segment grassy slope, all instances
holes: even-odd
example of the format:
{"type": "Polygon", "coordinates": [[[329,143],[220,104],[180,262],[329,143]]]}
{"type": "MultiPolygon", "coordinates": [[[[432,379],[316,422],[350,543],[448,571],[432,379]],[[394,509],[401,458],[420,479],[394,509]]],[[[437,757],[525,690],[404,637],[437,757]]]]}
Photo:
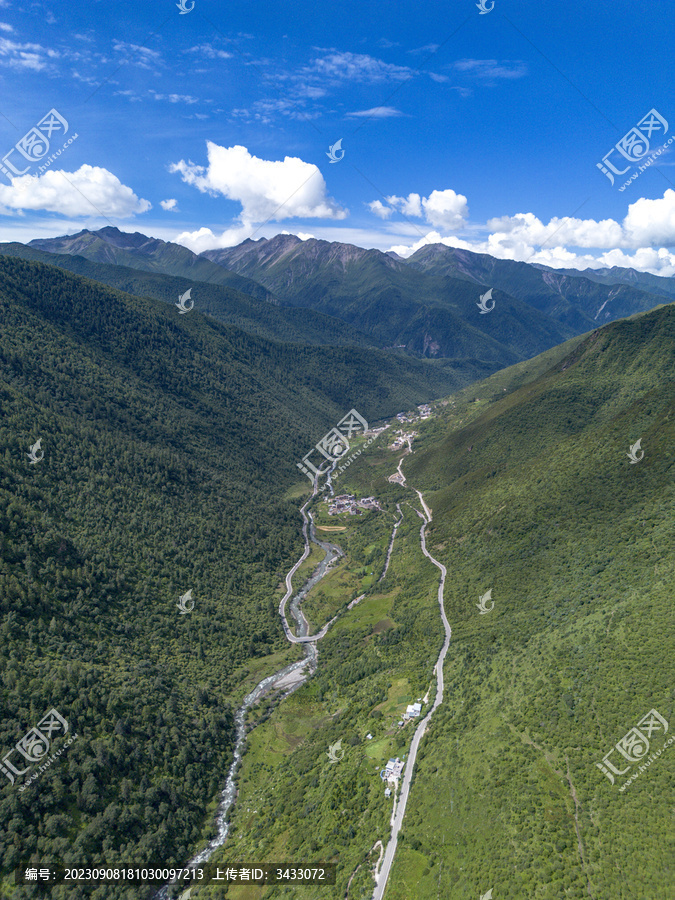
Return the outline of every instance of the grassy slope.
{"type": "MultiPolygon", "coordinates": [[[[424,739],[387,900],[477,896],[492,888],[498,898],[652,900],[672,881],[672,753],[656,762],[623,794],[594,765],[653,707],[672,723],[674,717],[672,588],[675,578],[673,469],[675,378],[675,308],[666,307],[611,325],[565,347],[543,366],[534,360],[529,382],[522,365],[466,390],[442,409],[447,428],[432,420],[404,469],[411,486],[422,489],[434,515],[427,546],[448,568],[446,608],[454,633],[445,666],[446,698],[424,739]],[[487,588],[493,588],[494,611],[481,617],[475,605],[487,588]],[[625,453],[641,437],[645,459],[632,466],[625,453]]],[[[406,505],[388,578],[340,622],[322,645],[318,676],[253,733],[228,858],[339,861],[336,889],[303,888],[303,896],[343,898],[348,878],[378,838],[388,834],[388,812],[372,761],[406,749],[390,726],[401,708],[425,691],[442,637],[435,602],[437,572],[419,553],[417,518],[406,505]],[[340,737],[348,750],[342,763],[330,765],[325,752],[340,737]],[[388,713],[381,719],[371,715],[376,706],[388,713]]],[[[327,614],[355,595],[371,567],[383,564],[395,499],[416,501],[412,492],[384,483],[398,458],[374,447],[339,485],[383,497],[389,512],[351,521],[342,541],[352,557],[331,578],[335,584],[352,568],[351,581],[338,592],[328,580],[310,604],[327,614]]],[[[373,889],[364,866],[351,884],[349,900],[368,897],[373,889]]],[[[255,895],[240,887],[227,895],[246,900],[255,895]]],[[[279,888],[266,891],[265,898],[285,896],[279,888]]]]}
{"type": "Polygon", "coordinates": [[[457,893],[495,888],[502,897],[652,897],[654,881],[665,883],[672,872],[664,841],[672,820],[665,793],[673,772],[673,759],[663,759],[622,795],[594,765],[653,706],[671,720],[674,700],[668,656],[673,646],[673,440],[675,310],[670,307],[610,326],[589,338],[562,373],[559,367],[495,405],[437,446],[417,455],[405,470],[413,483],[429,490],[428,500],[434,512],[433,542],[451,574],[445,603],[454,634],[445,674],[452,698],[434,724],[420,768],[406,832],[407,845],[418,849],[400,855],[394,877],[407,886],[390,890],[388,898],[411,896],[402,873],[414,858],[430,870],[415,887],[416,897],[436,897],[440,860],[445,864],[440,886],[457,893]],[[474,603],[491,586],[496,609],[480,617],[474,603]],[[645,460],[631,466],[625,452],[641,436],[645,460]]]}

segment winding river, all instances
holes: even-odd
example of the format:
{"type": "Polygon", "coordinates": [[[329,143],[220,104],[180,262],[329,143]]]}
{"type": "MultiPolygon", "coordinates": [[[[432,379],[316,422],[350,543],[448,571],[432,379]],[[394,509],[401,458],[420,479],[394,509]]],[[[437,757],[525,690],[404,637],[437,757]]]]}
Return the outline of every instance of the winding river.
{"type": "MultiPolygon", "coordinates": [[[[279,612],[288,642],[303,644],[304,659],[290,664],[264,679],[246,696],[235,715],[235,744],[233,758],[220,799],[216,818],[217,834],[204,849],[190,860],[185,868],[194,868],[205,864],[226,841],[229,831],[229,814],[237,796],[236,777],[242,758],[246,741],[245,715],[260,699],[273,690],[282,690],[281,699],[285,699],[302,685],[316,670],[318,658],[317,641],[321,639],[338,616],[334,616],[317,634],[308,635],[309,625],[300,605],[309,592],[327,573],[335,561],[344,554],[339,547],[317,537],[312,514],[306,510],[319,491],[316,482],[312,494],[300,510],[303,520],[304,552],[286,576],[286,592],[279,605],[279,612]],[[310,553],[310,540],[324,551],[324,557],[300,590],[293,596],[292,577],[310,553]],[[287,605],[296,626],[296,635],[292,631],[286,616],[287,605]]],[[[434,705],[417,727],[410,746],[400,793],[394,802],[391,820],[391,836],[374,872],[376,883],[372,900],[382,900],[391,869],[404,816],[419,745],[433,713],[442,702],[444,693],[443,664],[452,632],[444,610],[444,588],[447,571],[426,549],[426,529],[432,519],[432,514],[420,491],[416,491],[424,512],[415,511],[423,521],[420,531],[421,551],[441,572],[438,596],[441,617],[445,632],[445,639],[434,669],[437,679],[437,689],[434,705]]],[[[399,518],[394,527],[381,580],[386,574],[397,530],[403,519],[401,508],[397,503],[399,518]]],[[[170,885],[165,885],[155,896],[156,900],[167,900],[170,885]]],[[[401,484],[405,486],[405,477],[401,471],[402,456],[397,471],[401,484]]],[[[349,603],[349,610],[363,598],[363,594],[349,603]]],[[[333,495],[330,473],[326,487],[333,495]]]]}
{"type": "MultiPolygon", "coordinates": [[[[307,515],[307,508],[318,493],[316,484],[312,494],[300,510],[303,520],[304,552],[286,576],[286,592],[279,605],[279,611],[286,636],[289,642],[303,644],[304,659],[290,664],[264,679],[246,696],[235,714],[235,742],[233,758],[220,798],[216,819],[217,834],[208,845],[188,862],[185,868],[195,868],[205,864],[226,841],[229,831],[229,814],[237,796],[236,777],[242,758],[246,741],[246,727],[245,723],[247,712],[267,694],[274,690],[280,689],[284,691],[280,699],[284,699],[300,687],[316,669],[318,654],[316,642],[322,638],[338,616],[332,618],[316,635],[308,635],[309,625],[301,609],[301,603],[308,593],[327,573],[335,562],[343,553],[339,546],[318,539],[311,511],[307,515]],[[326,555],[297,594],[293,597],[292,577],[310,553],[310,541],[320,547],[326,555]],[[297,634],[293,634],[286,617],[286,607],[291,597],[289,608],[296,625],[297,634]]],[[[156,900],[168,900],[170,885],[164,885],[155,896],[156,900]]]]}

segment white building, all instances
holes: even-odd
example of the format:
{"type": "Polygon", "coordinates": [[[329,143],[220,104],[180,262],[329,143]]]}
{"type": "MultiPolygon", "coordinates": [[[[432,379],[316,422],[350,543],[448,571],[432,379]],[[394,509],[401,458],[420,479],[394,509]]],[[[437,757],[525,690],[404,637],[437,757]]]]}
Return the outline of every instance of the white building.
{"type": "Polygon", "coordinates": [[[418,701],[416,703],[408,705],[406,709],[406,715],[410,718],[419,716],[421,712],[421,705],[418,701]]]}
{"type": "Polygon", "coordinates": [[[390,759],[384,769],[381,770],[380,775],[383,780],[391,782],[392,781],[396,782],[401,775],[405,764],[405,762],[397,758],[394,759],[390,759]]]}

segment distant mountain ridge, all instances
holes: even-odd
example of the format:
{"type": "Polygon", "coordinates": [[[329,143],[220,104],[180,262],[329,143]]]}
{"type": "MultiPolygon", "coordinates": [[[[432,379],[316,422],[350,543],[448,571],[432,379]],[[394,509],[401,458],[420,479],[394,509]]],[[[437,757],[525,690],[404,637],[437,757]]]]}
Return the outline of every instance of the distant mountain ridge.
{"type": "MultiPolygon", "coordinates": [[[[389,312],[395,314],[401,302],[426,309],[426,325],[422,340],[403,331],[386,335],[395,343],[405,343],[408,350],[436,356],[428,350],[436,345],[441,356],[448,338],[441,329],[449,327],[448,312],[459,313],[473,329],[485,330],[503,344],[504,331],[492,330],[499,314],[479,320],[472,305],[479,297],[471,285],[505,293],[509,298],[494,296],[501,315],[507,306],[529,328],[538,353],[552,345],[536,331],[545,320],[532,318],[534,309],[544,315],[558,342],[619,318],[646,311],[660,304],[669,284],[668,279],[657,296],[642,288],[652,282],[651,277],[634,279],[634,284],[604,283],[578,272],[560,272],[522,262],[495,259],[491,256],[440,244],[427,245],[405,260],[394,254],[312,239],[303,241],[292,235],[278,235],[272,239],[248,240],[236,247],[207,251],[201,255],[263,284],[285,301],[298,305],[310,305],[346,319],[368,334],[369,307],[378,291],[389,299],[389,312]],[[430,307],[446,306],[445,321],[438,311],[430,312],[430,307]],[[358,295],[358,303],[350,307],[348,299],[358,295]],[[517,300],[527,304],[529,310],[518,305],[517,300]]],[[[531,352],[516,332],[507,348],[515,354],[531,352]]],[[[513,322],[506,327],[513,332],[513,322]]]]}
{"type": "MultiPolygon", "coordinates": [[[[637,278],[633,287],[627,282],[620,284],[618,280],[603,282],[577,270],[558,270],[517,261],[496,259],[488,255],[435,243],[421,248],[407,260],[408,264],[427,272],[468,279],[481,285],[498,287],[580,332],[620,318],[649,310],[663,301],[649,292],[637,278]]],[[[673,296],[675,296],[675,282],[673,282],[673,296]]]]}
{"type": "Polygon", "coordinates": [[[98,231],[30,242],[29,247],[52,253],[79,255],[96,262],[130,267],[229,287],[256,298],[318,313],[341,321],[378,347],[398,348],[414,356],[433,359],[472,360],[493,370],[534,356],[566,340],[614,320],[652,309],[669,298],[670,281],[623,270],[609,277],[627,280],[604,283],[605,275],[564,272],[436,244],[422,247],[408,259],[349,244],[312,239],[302,240],[293,234],[279,234],[270,239],[247,240],[236,246],[206,251],[198,255],[179,245],[108,227],[98,231]],[[478,298],[490,288],[495,307],[488,315],[478,312],[478,298]],[[653,284],[658,294],[642,289],[653,284]]]}
{"type": "Polygon", "coordinates": [[[632,268],[615,267],[598,269],[586,269],[581,272],[573,269],[559,269],[555,270],[536,263],[536,267],[544,271],[555,272],[560,274],[573,276],[580,275],[598,283],[607,284],[619,284],[632,285],[649,292],[671,298],[675,298],[675,278],[655,275],[651,273],[638,271],[632,268]]]}
{"type": "Polygon", "coordinates": [[[264,285],[282,300],[295,306],[307,306],[338,317],[391,346],[404,346],[408,352],[432,358],[469,356],[504,365],[532,356],[594,325],[589,320],[576,330],[503,293],[493,295],[499,306],[499,315],[480,315],[477,308],[480,294],[468,279],[427,273],[378,250],[368,250],[352,245],[313,239],[303,241],[292,235],[278,235],[270,240],[247,241],[237,247],[208,251],[202,255],[264,285]]]}
{"type": "Polygon", "coordinates": [[[225,286],[261,299],[274,302],[275,298],[261,285],[227,270],[196,254],[181,245],[146,236],[138,232],[132,233],[123,232],[114,227],[108,226],[95,232],[84,229],[77,234],[47,239],[36,239],[29,242],[27,246],[47,252],[82,256],[89,260],[178,276],[225,286]]]}

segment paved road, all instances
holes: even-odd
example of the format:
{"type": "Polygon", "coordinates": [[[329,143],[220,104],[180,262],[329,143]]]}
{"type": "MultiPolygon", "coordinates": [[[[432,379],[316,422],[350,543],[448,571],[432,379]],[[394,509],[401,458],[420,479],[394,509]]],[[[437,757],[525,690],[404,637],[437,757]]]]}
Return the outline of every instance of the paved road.
{"type": "Polygon", "coordinates": [[[425,531],[432,518],[432,514],[419,491],[416,491],[425,513],[416,512],[424,520],[420,532],[421,547],[424,554],[441,572],[438,595],[441,616],[445,631],[445,639],[435,667],[437,679],[437,689],[435,701],[430,711],[420,723],[416,730],[411,743],[400,793],[392,819],[391,837],[387,845],[382,866],[376,878],[377,883],[372,900],[382,900],[397,847],[398,835],[403,823],[416,757],[420,743],[435,709],[442,703],[444,691],[443,664],[448,649],[451,636],[451,629],[445,613],[443,599],[444,586],[447,573],[446,567],[433,558],[426,548],[425,531]]]}

